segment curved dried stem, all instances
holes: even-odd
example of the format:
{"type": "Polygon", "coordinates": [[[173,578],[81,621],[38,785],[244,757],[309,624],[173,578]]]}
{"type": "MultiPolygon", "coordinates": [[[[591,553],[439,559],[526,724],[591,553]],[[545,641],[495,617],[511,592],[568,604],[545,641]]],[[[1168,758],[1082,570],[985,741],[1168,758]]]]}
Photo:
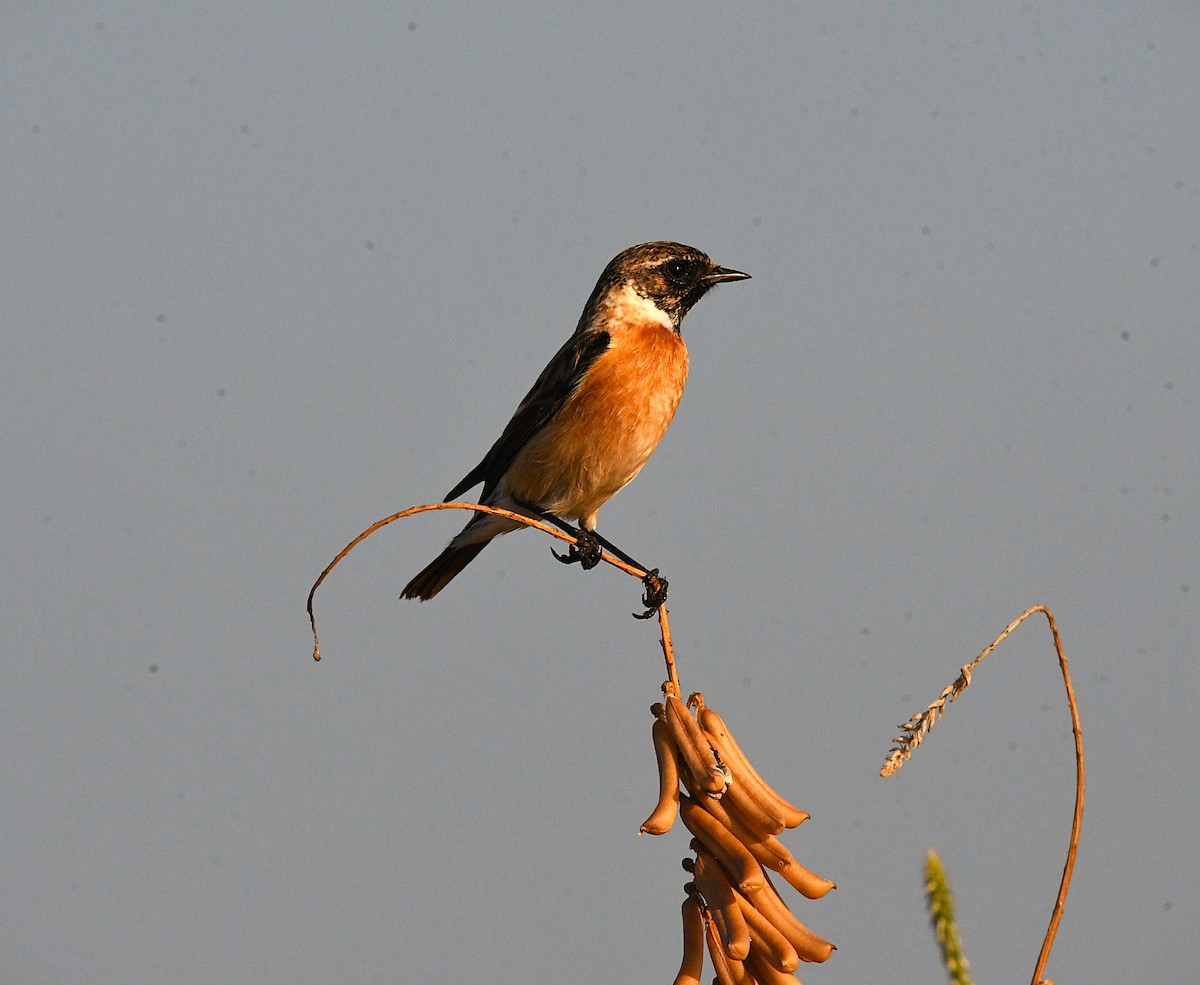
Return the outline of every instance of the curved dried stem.
{"type": "MultiPolygon", "coordinates": [[[[398,520],[421,513],[438,510],[455,509],[464,509],[501,516],[540,530],[560,540],[573,544],[577,543],[577,539],[564,531],[539,519],[498,507],[464,502],[426,504],[409,508],[376,521],[350,541],[324,569],[313,584],[308,595],[306,606],[314,642],[313,659],[319,661],[321,657],[313,607],[314,596],[318,588],[337,565],[360,543],[378,530],[398,520]]],[[[603,551],[602,560],[631,575],[643,580],[647,576],[646,572],[603,551]]],[[[664,605],[659,607],[659,616],[664,635],[664,651],[667,655],[669,673],[674,674],[673,657],[669,654],[670,642],[664,605]]]]}
{"type": "Polygon", "coordinates": [[[953,701],[970,683],[970,676],[975,667],[1029,616],[1039,612],[1047,618],[1065,687],[1073,731],[1076,763],[1076,796],[1068,850],[1058,893],[1048,928],[1032,978],[1032,985],[1053,985],[1042,977],[1064,910],[1066,898],[1075,863],[1080,836],[1085,792],[1085,767],[1081,728],[1076,699],[1058,629],[1054,616],[1046,606],[1039,604],[1031,607],[1011,622],[974,661],[962,668],[959,676],[925,711],[911,717],[901,728],[902,734],[895,739],[897,745],[891,750],[880,772],[884,778],[899,770],[942,714],[947,703],[953,701]]]}
{"type": "Polygon", "coordinates": [[[1084,754],[1081,729],[1076,700],[1056,622],[1050,610],[1040,605],[1029,609],[1026,615],[1036,611],[1043,611],[1048,621],[1064,681],[1072,723],[1075,748],[1077,778],[1075,804],[1069,845],[1059,890],[1048,929],[1032,978],[1032,985],[1053,985],[1042,977],[1065,907],[1065,902],[1076,858],[1080,835],[1084,803],[1085,783],[1084,754]]]}

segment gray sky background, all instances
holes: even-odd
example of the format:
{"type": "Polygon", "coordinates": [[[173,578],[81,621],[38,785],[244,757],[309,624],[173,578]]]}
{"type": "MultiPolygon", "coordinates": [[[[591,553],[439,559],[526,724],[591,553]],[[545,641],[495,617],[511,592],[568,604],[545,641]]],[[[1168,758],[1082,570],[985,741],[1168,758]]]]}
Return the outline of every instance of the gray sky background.
{"type": "Polygon", "coordinates": [[[1200,11],[1195,4],[817,4],[209,4],[188,12],[150,3],[10,5],[0,17],[0,298],[4,311],[0,742],[0,975],[6,983],[669,982],[678,965],[685,833],[636,838],[656,792],[648,710],[663,676],[655,624],[630,620],[640,588],[611,569],[560,568],[539,534],[505,537],[432,604],[399,603],[397,593],[465,519],[440,513],[391,526],[357,549],[316,597],[325,661],[312,664],[303,605],[311,580],[352,536],[377,517],[439,497],[479,459],[575,320],[604,263],[630,243],[672,237],[755,276],[706,298],[684,323],[694,368],[676,423],[648,469],[601,513],[601,531],[672,578],[671,611],[684,689],[704,691],[770,779],[814,816],[786,842],[839,891],[797,911],[840,950],[805,983],[941,979],[920,887],[924,849],[938,848],[958,892],[962,934],[978,981],[1028,981],[1060,875],[1074,790],[1069,720],[1045,622],[1030,622],[993,654],[914,760],[891,781],[876,776],[897,724],[925,705],[1021,610],[1042,601],[1058,615],[1082,708],[1090,787],[1077,878],[1049,971],[1058,982],[1193,982],[1200,959],[1200,794],[1194,772],[1200,536],[1200,11]]]}

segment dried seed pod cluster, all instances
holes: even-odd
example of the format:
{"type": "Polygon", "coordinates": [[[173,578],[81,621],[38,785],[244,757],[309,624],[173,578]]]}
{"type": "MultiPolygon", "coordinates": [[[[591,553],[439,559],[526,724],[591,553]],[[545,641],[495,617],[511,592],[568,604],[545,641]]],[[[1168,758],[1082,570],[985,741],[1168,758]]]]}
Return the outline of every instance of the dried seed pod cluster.
{"type": "Polygon", "coordinates": [[[795,985],[793,974],[801,962],[823,962],[835,947],[812,932],[794,916],[775,889],[767,870],[777,874],[805,897],[819,900],[835,885],[800,865],[776,836],[786,828],[796,827],[809,817],[773,790],[750,764],[720,715],[705,705],[701,693],[691,694],[686,705],[668,682],[664,687],[665,702],[651,707],[655,718],[652,735],[659,770],[660,790],[657,806],[640,828],[643,833],[664,834],[679,815],[692,835],[693,859],[684,859],[684,868],[693,876],[683,908],[684,956],[674,985],[699,985],[705,948],[710,955],[719,985],[795,985]]]}

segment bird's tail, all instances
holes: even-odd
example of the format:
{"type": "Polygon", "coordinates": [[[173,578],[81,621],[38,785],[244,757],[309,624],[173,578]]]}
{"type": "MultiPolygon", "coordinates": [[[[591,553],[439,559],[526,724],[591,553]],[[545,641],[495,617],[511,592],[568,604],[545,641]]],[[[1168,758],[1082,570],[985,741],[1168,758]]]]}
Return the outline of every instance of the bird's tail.
{"type": "Polygon", "coordinates": [[[453,543],[411,580],[403,591],[401,597],[423,601],[433,598],[478,555],[489,542],[491,538],[457,547],[453,543]]]}

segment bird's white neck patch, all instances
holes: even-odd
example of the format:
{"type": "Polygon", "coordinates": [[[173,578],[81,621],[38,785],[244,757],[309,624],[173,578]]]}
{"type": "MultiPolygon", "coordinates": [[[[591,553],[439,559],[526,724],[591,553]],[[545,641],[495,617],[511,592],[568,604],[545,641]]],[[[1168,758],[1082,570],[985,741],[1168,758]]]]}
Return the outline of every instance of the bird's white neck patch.
{"type": "Polygon", "coordinates": [[[631,323],[646,322],[656,323],[674,332],[675,326],[670,316],[665,312],[652,300],[641,295],[630,285],[626,284],[613,293],[611,304],[611,316],[617,320],[631,323]]]}

